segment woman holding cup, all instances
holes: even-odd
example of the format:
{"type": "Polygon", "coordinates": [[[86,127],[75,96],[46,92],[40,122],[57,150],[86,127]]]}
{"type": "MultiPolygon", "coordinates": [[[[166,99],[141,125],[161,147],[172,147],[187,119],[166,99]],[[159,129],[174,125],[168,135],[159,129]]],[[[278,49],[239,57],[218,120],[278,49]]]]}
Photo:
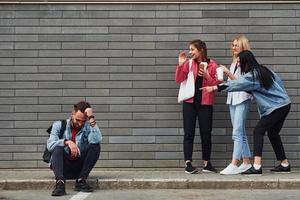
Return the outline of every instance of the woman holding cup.
{"type": "MultiPolygon", "coordinates": [[[[251,155],[245,128],[247,116],[250,108],[251,100],[252,96],[248,93],[243,91],[237,91],[233,92],[228,92],[227,98],[227,102],[226,102],[229,106],[231,121],[233,127],[232,130],[232,138],[234,142],[233,149],[232,159],[230,164],[224,169],[219,174],[225,175],[229,175],[238,174],[243,172],[247,170],[251,167],[250,160],[251,155]],[[243,162],[238,168],[238,163],[242,158],[243,162]]],[[[239,66],[239,62],[237,61],[238,55],[241,51],[250,50],[250,45],[248,40],[244,35],[240,35],[233,38],[231,45],[232,56],[233,60],[229,70],[224,66],[222,65],[217,69],[220,74],[224,72],[230,80],[234,80],[242,75],[241,70],[239,66]]]]}
{"type": "MultiPolygon", "coordinates": [[[[218,172],[212,165],[210,161],[211,155],[211,148],[212,144],[211,139],[212,124],[214,93],[210,93],[200,90],[200,88],[208,86],[216,85],[218,82],[216,78],[216,69],[217,65],[214,60],[207,58],[207,48],[205,42],[198,40],[192,40],[189,45],[189,54],[191,58],[191,69],[193,72],[195,83],[195,92],[194,97],[183,101],[183,116],[184,136],[183,147],[184,151],[185,169],[185,173],[195,174],[198,170],[192,164],[192,158],[194,141],[196,124],[196,120],[198,119],[199,126],[202,145],[202,157],[204,165],[203,172],[218,172]]],[[[190,62],[184,52],[180,52],[178,59],[178,64],[176,68],[175,79],[178,84],[186,80],[190,69],[190,62]]]]}

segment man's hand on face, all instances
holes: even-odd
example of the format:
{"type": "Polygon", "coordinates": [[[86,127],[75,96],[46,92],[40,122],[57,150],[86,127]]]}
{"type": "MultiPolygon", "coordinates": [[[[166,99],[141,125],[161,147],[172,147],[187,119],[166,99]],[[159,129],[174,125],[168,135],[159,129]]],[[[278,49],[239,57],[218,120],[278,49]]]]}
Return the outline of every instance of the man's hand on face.
{"type": "Polygon", "coordinates": [[[96,124],[96,122],[93,115],[93,111],[92,108],[88,108],[85,110],[85,114],[87,115],[87,118],[91,126],[94,127],[96,124]]]}
{"type": "Polygon", "coordinates": [[[92,108],[86,108],[85,111],[85,115],[86,113],[87,117],[89,117],[93,115],[93,111],[92,108]]]}

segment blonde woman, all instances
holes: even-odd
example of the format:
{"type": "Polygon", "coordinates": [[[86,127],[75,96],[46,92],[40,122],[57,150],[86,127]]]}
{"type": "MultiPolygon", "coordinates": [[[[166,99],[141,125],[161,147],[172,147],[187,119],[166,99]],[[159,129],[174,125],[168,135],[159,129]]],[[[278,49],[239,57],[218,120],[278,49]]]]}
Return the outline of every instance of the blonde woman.
{"type": "MultiPolygon", "coordinates": [[[[232,161],[225,169],[220,172],[220,174],[225,175],[239,174],[247,170],[251,167],[250,160],[251,155],[247,138],[245,127],[247,117],[250,107],[252,97],[249,93],[241,91],[235,92],[228,92],[227,100],[227,104],[229,105],[231,120],[233,128],[232,133],[232,138],[234,142],[233,149],[232,161]],[[238,163],[242,158],[243,162],[238,168],[238,163]]],[[[224,72],[229,78],[229,79],[233,80],[241,76],[241,70],[239,66],[239,62],[237,62],[238,54],[242,51],[246,50],[250,50],[250,45],[248,40],[244,35],[240,35],[233,38],[231,45],[232,55],[233,60],[229,70],[223,65],[224,72]]]]}

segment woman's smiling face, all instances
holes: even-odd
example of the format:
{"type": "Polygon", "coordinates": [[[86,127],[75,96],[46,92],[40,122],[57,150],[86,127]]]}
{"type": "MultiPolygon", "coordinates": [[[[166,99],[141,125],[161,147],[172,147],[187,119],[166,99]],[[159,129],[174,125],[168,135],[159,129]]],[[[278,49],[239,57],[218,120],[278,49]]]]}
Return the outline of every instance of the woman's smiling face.
{"type": "Polygon", "coordinates": [[[189,53],[192,58],[192,59],[197,60],[201,60],[202,58],[202,52],[197,49],[192,43],[189,47],[189,53]]]}
{"type": "Polygon", "coordinates": [[[235,57],[241,52],[241,48],[239,42],[236,40],[235,39],[232,43],[232,50],[233,54],[235,57]]]}

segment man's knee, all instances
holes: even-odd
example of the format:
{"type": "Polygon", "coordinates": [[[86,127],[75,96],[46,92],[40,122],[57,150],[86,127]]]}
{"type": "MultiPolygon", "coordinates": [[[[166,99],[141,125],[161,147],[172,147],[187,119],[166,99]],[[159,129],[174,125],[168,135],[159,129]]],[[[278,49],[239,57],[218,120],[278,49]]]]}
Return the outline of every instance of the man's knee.
{"type": "Polygon", "coordinates": [[[56,146],[53,150],[52,152],[52,156],[55,155],[63,155],[64,147],[60,146],[56,146]]]}
{"type": "Polygon", "coordinates": [[[88,151],[92,151],[97,157],[99,157],[101,149],[99,142],[98,144],[89,144],[88,149],[88,151]]]}
{"type": "Polygon", "coordinates": [[[97,144],[89,144],[89,148],[90,148],[94,151],[99,151],[100,153],[100,144],[99,143],[97,144]]]}

